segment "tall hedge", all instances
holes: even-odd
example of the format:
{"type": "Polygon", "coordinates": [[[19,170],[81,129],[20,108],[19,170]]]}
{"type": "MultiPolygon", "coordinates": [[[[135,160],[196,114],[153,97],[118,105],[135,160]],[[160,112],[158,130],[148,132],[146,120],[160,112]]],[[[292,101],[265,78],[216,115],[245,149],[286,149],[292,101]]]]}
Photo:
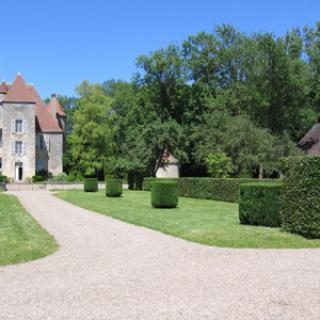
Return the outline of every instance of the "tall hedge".
{"type": "Polygon", "coordinates": [[[287,231],[303,235],[308,238],[320,238],[320,157],[305,157],[292,160],[289,163],[288,177],[285,179],[283,191],[281,216],[282,218],[282,226],[287,231]]]}
{"type": "Polygon", "coordinates": [[[228,178],[159,178],[144,178],[144,190],[150,190],[153,182],[161,180],[164,181],[176,181],[178,184],[178,192],[179,196],[183,196],[188,197],[213,200],[231,202],[239,202],[239,190],[240,184],[252,182],[256,182],[260,183],[279,181],[274,179],[262,179],[228,178]]]}
{"type": "Polygon", "coordinates": [[[84,181],[84,191],[87,192],[94,192],[98,191],[98,183],[97,178],[85,178],[84,181]]]}
{"type": "Polygon", "coordinates": [[[281,196],[282,184],[278,183],[249,183],[240,185],[239,217],[241,223],[244,224],[258,225],[272,227],[281,227],[281,222],[280,212],[281,204],[281,196]]]}

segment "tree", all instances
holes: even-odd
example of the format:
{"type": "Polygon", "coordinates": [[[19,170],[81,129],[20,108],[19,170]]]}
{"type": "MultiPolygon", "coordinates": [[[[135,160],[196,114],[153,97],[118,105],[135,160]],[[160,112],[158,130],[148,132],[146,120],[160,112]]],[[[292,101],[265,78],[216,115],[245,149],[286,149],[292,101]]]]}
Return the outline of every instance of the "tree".
{"type": "Polygon", "coordinates": [[[279,158],[284,156],[284,154],[290,155],[294,153],[295,149],[290,139],[286,137],[286,144],[290,147],[286,148],[283,146],[284,140],[282,142],[283,149],[279,150],[278,137],[274,136],[266,129],[260,128],[254,125],[252,121],[246,116],[237,116],[233,117],[223,112],[216,112],[209,115],[206,124],[201,132],[195,132],[192,138],[200,142],[195,150],[197,160],[202,161],[207,158],[210,153],[216,153],[223,152],[231,158],[235,169],[234,174],[238,176],[242,172],[247,172],[252,173],[258,169],[261,177],[263,173],[270,174],[274,171],[279,171],[279,158]]]}
{"type": "Polygon", "coordinates": [[[95,174],[99,171],[103,171],[107,161],[113,156],[114,150],[114,120],[115,116],[111,113],[113,100],[109,97],[105,95],[101,86],[94,84],[93,85],[87,84],[85,93],[79,89],[80,98],[78,102],[78,107],[74,114],[74,124],[73,131],[70,137],[70,142],[71,148],[70,153],[73,160],[78,171],[87,175],[95,174]]]}
{"type": "Polygon", "coordinates": [[[208,166],[208,170],[211,176],[211,177],[218,178],[224,178],[228,177],[230,173],[232,173],[233,170],[231,158],[227,156],[225,152],[220,152],[218,153],[210,153],[207,158],[206,162],[208,166]]]}

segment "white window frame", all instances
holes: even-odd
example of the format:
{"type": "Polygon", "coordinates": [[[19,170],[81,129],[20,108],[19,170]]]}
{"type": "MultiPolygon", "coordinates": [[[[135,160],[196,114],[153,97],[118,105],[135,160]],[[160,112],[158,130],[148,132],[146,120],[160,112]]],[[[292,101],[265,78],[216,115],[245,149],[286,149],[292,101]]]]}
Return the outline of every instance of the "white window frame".
{"type": "Polygon", "coordinates": [[[15,122],[15,133],[18,134],[22,134],[23,132],[23,120],[21,119],[16,119],[15,122]]]}
{"type": "Polygon", "coordinates": [[[22,119],[12,119],[11,122],[11,132],[14,134],[22,134],[26,133],[27,129],[27,121],[22,119]]]}
{"type": "Polygon", "coordinates": [[[15,155],[16,155],[20,156],[24,154],[24,146],[22,141],[15,141],[14,147],[14,151],[15,155]]]}

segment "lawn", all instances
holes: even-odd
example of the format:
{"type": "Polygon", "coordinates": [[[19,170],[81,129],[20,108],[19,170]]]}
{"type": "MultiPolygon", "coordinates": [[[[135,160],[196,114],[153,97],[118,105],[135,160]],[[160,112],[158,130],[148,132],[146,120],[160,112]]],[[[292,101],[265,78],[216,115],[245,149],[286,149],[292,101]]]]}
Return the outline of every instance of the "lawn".
{"type": "Polygon", "coordinates": [[[24,262],[46,256],[54,252],[58,247],[53,237],[48,234],[30,215],[22,206],[16,197],[10,195],[0,194],[0,265],[4,265],[24,262]]]}
{"type": "Polygon", "coordinates": [[[146,227],[157,230],[170,235],[192,241],[213,246],[237,248],[313,248],[320,247],[320,240],[308,240],[302,237],[285,232],[278,228],[270,228],[240,225],[238,215],[238,205],[233,203],[220,202],[216,201],[185,198],[183,197],[179,198],[179,208],[175,209],[156,209],[151,207],[150,202],[150,193],[143,191],[126,191],[121,198],[107,198],[102,191],[94,193],[86,193],[80,190],[66,190],[64,191],[59,191],[56,196],[75,205],[121,220],[137,225],[146,227]]]}

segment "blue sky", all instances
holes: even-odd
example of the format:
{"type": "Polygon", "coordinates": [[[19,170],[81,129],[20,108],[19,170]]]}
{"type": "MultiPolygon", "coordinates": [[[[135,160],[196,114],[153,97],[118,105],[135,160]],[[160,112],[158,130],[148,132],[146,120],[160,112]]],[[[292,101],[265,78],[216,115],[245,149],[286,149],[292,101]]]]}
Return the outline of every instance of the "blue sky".
{"type": "Polygon", "coordinates": [[[302,27],[307,24],[313,26],[320,17],[320,0],[310,0],[301,1],[293,0],[266,0],[262,1],[244,0],[199,0],[195,1],[181,0],[168,0],[154,1],[139,0],[127,1],[123,0],[105,1],[92,0],[88,1],[60,0],[19,1],[13,0],[8,1],[0,0],[1,41],[0,46],[0,77],[10,82],[14,79],[16,73],[21,72],[28,83],[34,83],[42,97],[47,97],[53,92],[74,96],[74,87],[84,79],[97,83],[112,78],[129,80],[135,70],[135,60],[138,55],[145,54],[171,43],[180,43],[189,35],[204,31],[211,31],[216,24],[229,23],[248,33],[254,31],[269,31],[279,35],[294,27],[302,27]]]}

